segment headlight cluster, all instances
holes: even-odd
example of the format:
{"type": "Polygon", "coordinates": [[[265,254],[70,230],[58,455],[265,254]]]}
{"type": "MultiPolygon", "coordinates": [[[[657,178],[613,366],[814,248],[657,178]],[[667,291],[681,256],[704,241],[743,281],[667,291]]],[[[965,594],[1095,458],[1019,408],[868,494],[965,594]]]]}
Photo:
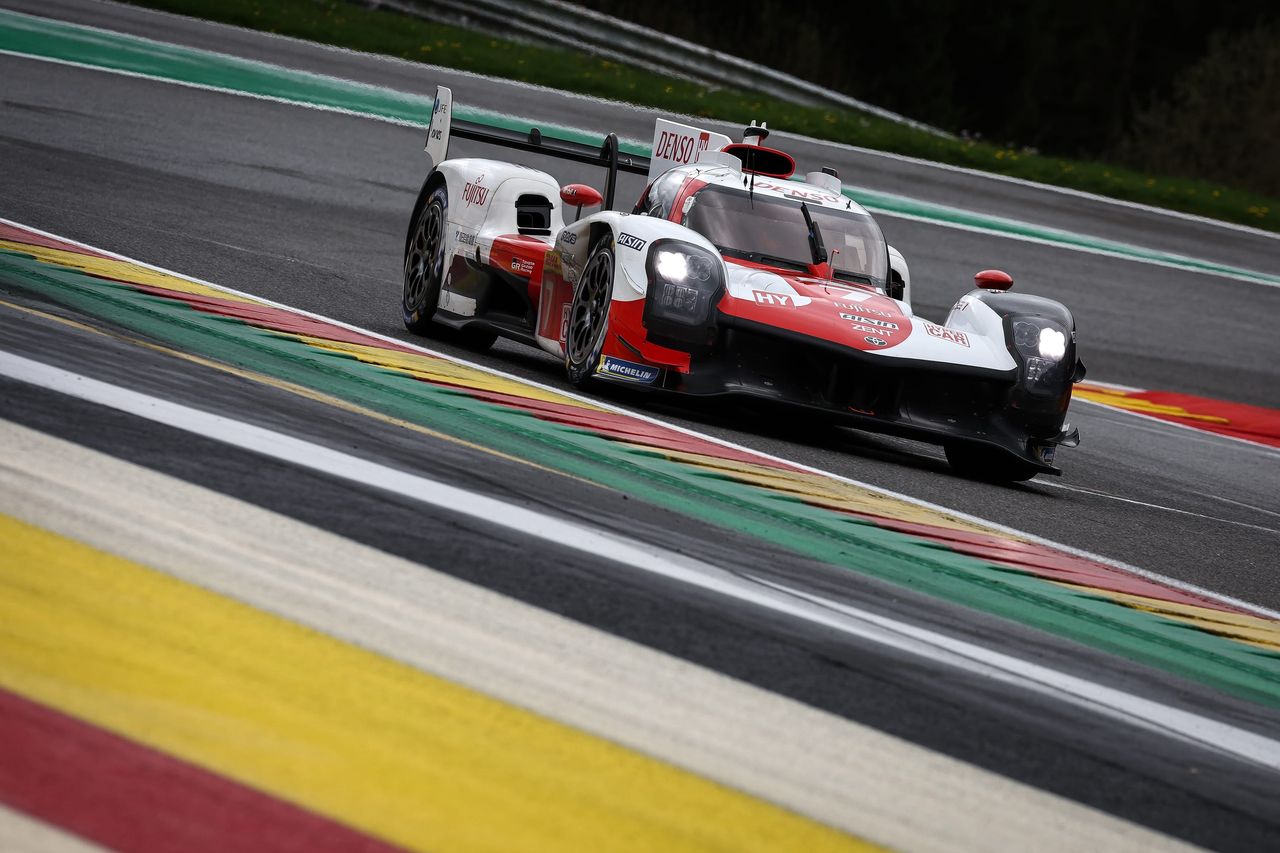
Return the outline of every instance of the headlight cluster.
{"type": "Polygon", "coordinates": [[[688,343],[705,343],[714,325],[714,309],[724,290],[723,270],[719,259],[701,247],[678,240],[654,240],[647,259],[648,287],[644,316],[645,324],[650,333],[688,343]]]}
{"type": "Polygon", "coordinates": [[[1050,320],[1040,317],[1024,317],[1013,317],[1011,321],[1013,343],[1025,367],[1026,378],[1033,383],[1052,383],[1061,378],[1058,374],[1063,373],[1060,365],[1067,352],[1069,340],[1069,333],[1050,320]]]}

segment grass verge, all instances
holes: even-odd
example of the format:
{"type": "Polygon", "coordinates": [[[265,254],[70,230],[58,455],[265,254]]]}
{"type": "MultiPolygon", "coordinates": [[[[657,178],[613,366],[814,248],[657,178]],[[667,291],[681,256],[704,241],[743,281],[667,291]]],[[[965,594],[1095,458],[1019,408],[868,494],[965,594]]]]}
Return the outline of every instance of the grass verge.
{"type": "Polygon", "coordinates": [[[858,112],[806,107],[741,91],[708,88],[676,77],[667,77],[584,54],[510,42],[476,32],[430,22],[344,0],[128,0],[140,5],[357,50],[439,65],[687,114],[746,124],[752,119],[766,119],[773,127],[818,138],[942,162],[1258,227],[1280,232],[1280,200],[1205,181],[1155,176],[1098,162],[1065,159],[970,140],[946,139],[858,112]]]}

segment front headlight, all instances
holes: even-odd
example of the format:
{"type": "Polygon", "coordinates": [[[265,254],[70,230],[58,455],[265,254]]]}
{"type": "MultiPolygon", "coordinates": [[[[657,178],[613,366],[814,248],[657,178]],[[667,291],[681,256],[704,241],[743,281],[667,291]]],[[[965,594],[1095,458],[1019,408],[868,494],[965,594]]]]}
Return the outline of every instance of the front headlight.
{"type": "Polygon", "coordinates": [[[718,258],[701,247],[680,241],[667,239],[654,241],[646,264],[649,282],[645,312],[647,326],[652,319],[659,325],[670,323],[693,327],[707,326],[724,286],[722,268],[718,258]]]}
{"type": "Polygon", "coordinates": [[[1059,378],[1059,365],[1067,353],[1070,334],[1053,321],[1042,317],[1024,316],[1012,318],[1011,327],[1013,344],[1025,368],[1026,378],[1034,383],[1056,382],[1059,378]]]}
{"type": "Polygon", "coordinates": [[[1054,362],[1061,360],[1066,351],[1067,335],[1060,329],[1050,322],[1039,318],[1021,318],[1013,321],[1013,331],[1014,343],[1018,350],[1028,357],[1034,356],[1054,362]]]}

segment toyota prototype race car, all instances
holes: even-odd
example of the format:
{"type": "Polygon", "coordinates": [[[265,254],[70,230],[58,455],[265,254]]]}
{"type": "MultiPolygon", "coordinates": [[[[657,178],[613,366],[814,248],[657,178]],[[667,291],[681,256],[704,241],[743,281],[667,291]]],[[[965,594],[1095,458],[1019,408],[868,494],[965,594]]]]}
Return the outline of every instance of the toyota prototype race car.
{"type": "Polygon", "coordinates": [[[452,118],[451,92],[440,86],[425,146],[433,165],[415,202],[406,239],[402,307],[406,327],[423,335],[446,326],[468,346],[484,348],[502,335],[562,357],[569,382],[578,387],[600,381],[692,395],[737,395],[809,408],[854,426],[943,445],[951,466],[963,475],[992,480],[1025,480],[1040,472],[1056,474],[1055,450],[1078,444],[1078,432],[1064,422],[1074,383],[1083,377],[1072,314],[1057,301],[1009,292],[1013,279],[996,269],[977,273],[976,288],[959,299],[941,325],[912,314],[909,267],[866,210],[844,195],[835,171],[823,168],[795,181],[793,157],[763,144],[768,130],[752,124],[739,144],[722,135],[658,118],[651,158],[622,154],[612,133],[597,147],[539,133],[507,130],[452,118]],[[447,159],[450,135],[605,167],[604,192],[579,183],[562,186],[546,172],[494,159],[447,159]],[[619,171],[647,175],[647,186],[630,213],[611,209],[619,171]]]}

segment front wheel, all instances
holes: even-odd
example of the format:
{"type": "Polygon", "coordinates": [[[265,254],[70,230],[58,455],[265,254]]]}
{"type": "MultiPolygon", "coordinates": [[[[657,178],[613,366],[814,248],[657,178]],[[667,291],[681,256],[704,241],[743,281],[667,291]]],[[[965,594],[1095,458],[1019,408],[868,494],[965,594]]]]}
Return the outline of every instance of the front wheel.
{"type": "Polygon", "coordinates": [[[613,288],[614,254],[608,241],[602,241],[596,245],[588,259],[572,300],[565,349],[565,362],[567,378],[575,387],[582,387],[589,383],[597,369],[606,336],[613,288]]]}
{"type": "Polygon", "coordinates": [[[964,444],[949,444],[944,448],[947,459],[953,470],[959,475],[967,478],[989,482],[1015,482],[1029,480],[1038,473],[1037,468],[994,448],[964,444]]]}

